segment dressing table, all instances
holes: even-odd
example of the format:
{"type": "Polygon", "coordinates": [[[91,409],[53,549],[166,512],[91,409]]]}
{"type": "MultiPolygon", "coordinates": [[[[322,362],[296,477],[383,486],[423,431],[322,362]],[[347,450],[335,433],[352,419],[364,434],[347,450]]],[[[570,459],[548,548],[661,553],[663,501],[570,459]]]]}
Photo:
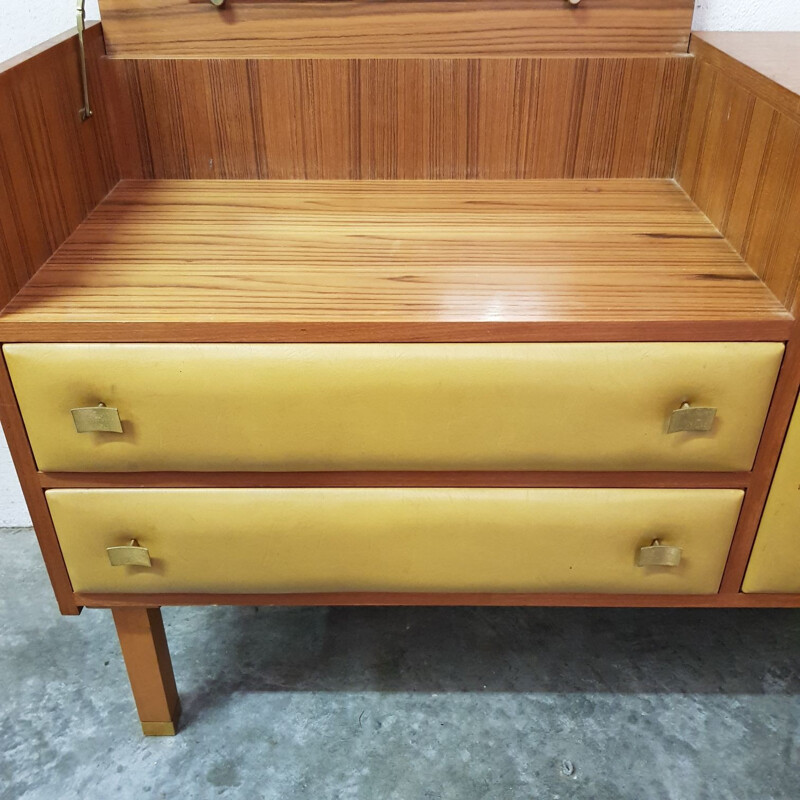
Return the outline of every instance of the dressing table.
{"type": "Polygon", "coordinates": [[[800,34],[690,34],[691,0],[102,0],[102,22],[87,25],[0,67],[0,415],[61,613],[111,609],[145,735],[174,734],[181,711],[159,608],[171,605],[504,605],[800,607],[800,413],[792,415],[800,385],[800,47],[800,34]]]}

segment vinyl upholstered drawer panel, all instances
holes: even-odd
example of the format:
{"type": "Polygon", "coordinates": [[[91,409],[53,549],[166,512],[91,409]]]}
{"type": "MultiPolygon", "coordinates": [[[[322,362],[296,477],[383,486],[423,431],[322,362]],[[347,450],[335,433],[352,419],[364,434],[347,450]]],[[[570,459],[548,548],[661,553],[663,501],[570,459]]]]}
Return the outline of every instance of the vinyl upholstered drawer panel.
{"type": "Polygon", "coordinates": [[[747,593],[800,593],[800,402],[798,402],[784,444],[762,518],[743,584],[743,591],[747,593]]]}
{"type": "Polygon", "coordinates": [[[9,344],[3,349],[38,467],[44,471],[259,471],[392,470],[749,470],[752,465],[784,350],[782,343],[672,343],[454,344],[9,344]],[[77,433],[70,410],[102,404],[118,409],[122,432],[77,433]],[[670,414],[684,403],[718,409],[712,428],[708,433],[666,433],[670,414]]]}
{"type": "Polygon", "coordinates": [[[739,490],[385,488],[381,489],[68,489],[47,491],[47,498],[74,589],[80,592],[204,592],[215,593],[376,591],[411,592],[529,592],[716,593],[743,497],[739,490]],[[682,548],[682,561],[675,567],[637,567],[638,551],[656,539],[663,545],[682,548]],[[111,566],[106,548],[127,545],[132,540],[149,551],[153,566],[111,566]]]}

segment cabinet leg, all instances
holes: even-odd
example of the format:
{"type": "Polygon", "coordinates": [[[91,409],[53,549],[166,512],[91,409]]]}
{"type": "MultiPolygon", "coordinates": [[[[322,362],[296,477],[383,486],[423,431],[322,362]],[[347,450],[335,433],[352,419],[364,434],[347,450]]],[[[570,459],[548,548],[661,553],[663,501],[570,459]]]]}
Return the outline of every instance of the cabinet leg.
{"type": "Polygon", "coordinates": [[[144,734],[150,736],[174,735],[180,712],[180,705],[160,609],[156,608],[126,608],[111,609],[113,616],[132,690],[144,734]]]}

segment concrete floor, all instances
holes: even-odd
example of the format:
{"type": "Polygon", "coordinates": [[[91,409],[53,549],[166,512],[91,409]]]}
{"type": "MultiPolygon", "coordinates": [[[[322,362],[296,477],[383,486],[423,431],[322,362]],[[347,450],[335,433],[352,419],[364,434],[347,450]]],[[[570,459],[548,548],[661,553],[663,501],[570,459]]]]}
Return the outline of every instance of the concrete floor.
{"type": "Polygon", "coordinates": [[[74,619],[58,616],[31,531],[1,532],[0,587],[0,798],[40,800],[259,798],[274,800],[657,800],[797,800],[800,796],[800,611],[753,611],[525,609],[165,609],[164,614],[184,710],[182,729],[176,738],[142,739],[109,613],[91,610],[74,619]]]}

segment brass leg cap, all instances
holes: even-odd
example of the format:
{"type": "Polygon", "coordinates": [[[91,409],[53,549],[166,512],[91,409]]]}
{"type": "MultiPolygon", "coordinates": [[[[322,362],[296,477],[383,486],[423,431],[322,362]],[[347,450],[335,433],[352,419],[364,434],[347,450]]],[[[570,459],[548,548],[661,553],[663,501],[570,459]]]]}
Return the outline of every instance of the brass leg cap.
{"type": "Polygon", "coordinates": [[[172,721],[164,722],[143,722],[141,723],[144,736],[175,736],[177,731],[176,723],[172,721]]]}
{"type": "Polygon", "coordinates": [[[170,715],[172,719],[168,721],[149,722],[141,721],[143,734],[146,736],[172,736],[176,735],[178,721],[181,715],[181,708],[180,699],[176,698],[170,715]]]}

